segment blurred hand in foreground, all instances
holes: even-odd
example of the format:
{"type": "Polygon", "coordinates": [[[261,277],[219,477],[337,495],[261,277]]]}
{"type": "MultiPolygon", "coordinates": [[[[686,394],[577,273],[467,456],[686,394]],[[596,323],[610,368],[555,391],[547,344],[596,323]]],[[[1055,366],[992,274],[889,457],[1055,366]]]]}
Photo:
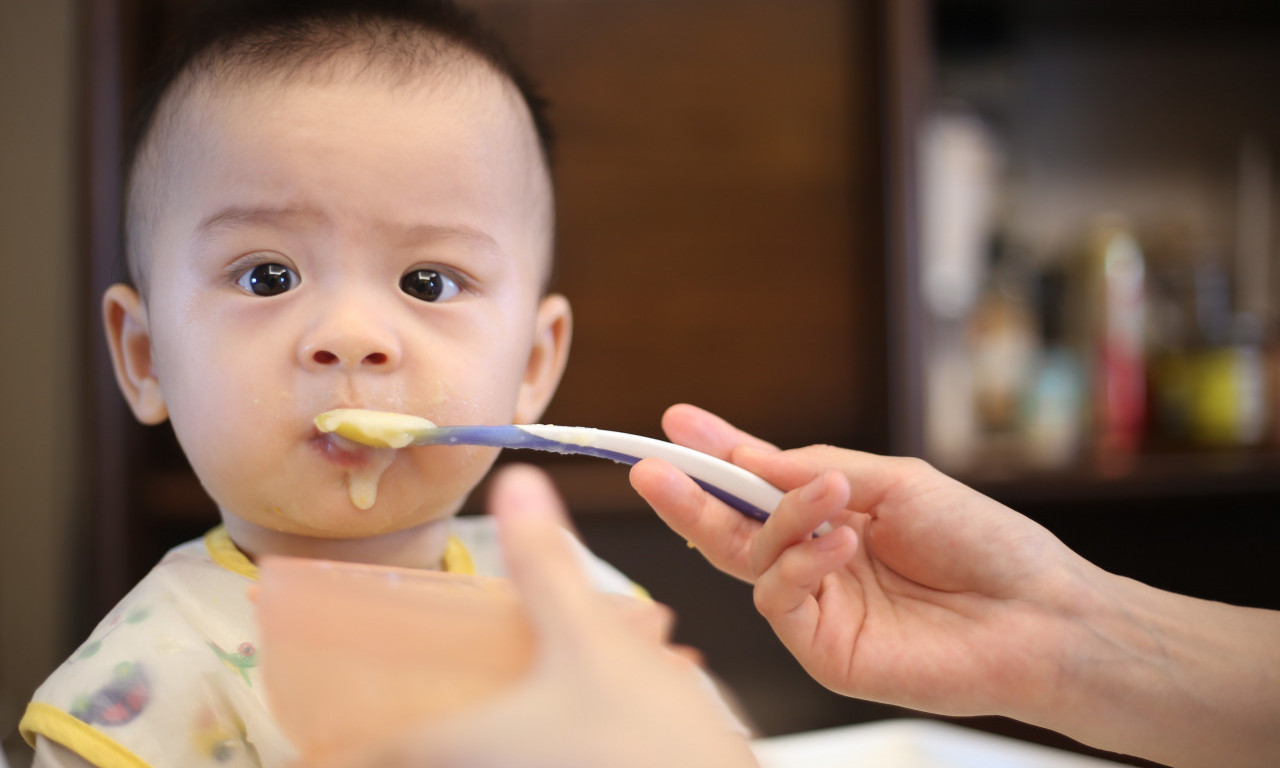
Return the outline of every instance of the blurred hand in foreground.
{"type": "Polygon", "coordinates": [[[563,528],[568,524],[563,507],[547,476],[530,466],[514,465],[500,471],[493,482],[488,505],[497,519],[508,570],[533,623],[538,649],[529,677],[504,696],[473,710],[423,725],[386,744],[370,745],[359,753],[323,762],[323,768],[463,767],[472,768],[639,768],[666,766],[691,768],[757,766],[745,737],[731,729],[726,711],[694,664],[665,644],[671,622],[669,610],[655,604],[623,611],[607,596],[593,591],[563,528]]]}

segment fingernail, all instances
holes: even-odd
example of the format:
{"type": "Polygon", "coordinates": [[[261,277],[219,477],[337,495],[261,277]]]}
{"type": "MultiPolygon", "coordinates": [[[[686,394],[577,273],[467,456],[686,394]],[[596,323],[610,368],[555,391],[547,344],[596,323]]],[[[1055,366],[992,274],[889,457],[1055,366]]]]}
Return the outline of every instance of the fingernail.
{"type": "Polygon", "coordinates": [[[839,548],[845,544],[845,535],[838,532],[842,530],[842,527],[837,527],[816,539],[815,546],[822,551],[831,551],[839,548]]]}
{"type": "Polygon", "coordinates": [[[825,481],[825,476],[819,476],[807,484],[801,492],[800,499],[807,504],[815,504],[827,495],[827,484],[825,481]]]}

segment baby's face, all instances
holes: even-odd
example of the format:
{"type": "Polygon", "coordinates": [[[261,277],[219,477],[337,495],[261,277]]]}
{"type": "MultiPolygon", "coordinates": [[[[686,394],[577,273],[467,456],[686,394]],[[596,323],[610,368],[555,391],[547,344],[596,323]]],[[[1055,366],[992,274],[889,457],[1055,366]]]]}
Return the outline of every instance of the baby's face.
{"type": "Polygon", "coordinates": [[[495,76],[478,71],[421,85],[387,86],[359,78],[326,83],[261,84],[197,93],[181,108],[181,125],[173,135],[147,268],[146,313],[154,369],[168,414],[197,475],[224,512],[278,531],[324,537],[357,537],[398,530],[453,514],[493,461],[493,449],[435,448],[399,451],[381,476],[373,508],[357,510],[347,490],[350,476],[377,472],[384,457],[317,432],[312,419],[329,408],[353,407],[414,413],[440,424],[497,424],[536,419],[551,392],[539,377],[554,309],[542,300],[540,288],[549,255],[551,199],[531,124],[514,91],[495,76]]]}

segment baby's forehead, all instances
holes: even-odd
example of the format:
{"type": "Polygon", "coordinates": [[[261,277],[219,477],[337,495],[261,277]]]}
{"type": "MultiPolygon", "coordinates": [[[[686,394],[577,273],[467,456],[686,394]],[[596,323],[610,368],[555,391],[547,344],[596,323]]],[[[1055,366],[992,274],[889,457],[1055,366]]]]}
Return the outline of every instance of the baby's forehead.
{"type": "MultiPolygon", "coordinates": [[[[436,98],[453,88],[478,93],[492,109],[503,110],[503,120],[515,123],[529,151],[525,156],[532,167],[524,169],[538,178],[534,193],[546,198],[536,206],[546,209],[547,245],[545,259],[549,271],[554,208],[549,172],[534,123],[515,84],[485,61],[462,49],[453,54],[437,56],[430,65],[410,72],[401,63],[380,68],[379,63],[354,55],[330,58],[324,66],[307,69],[289,68],[261,71],[233,65],[196,67],[176,83],[158,111],[152,133],[135,162],[128,226],[133,230],[131,237],[143,237],[162,219],[165,196],[174,190],[167,189],[201,145],[201,136],[212,122],[246,119],[252,122],[252,112],[241,109],[222,109],[229,104],[268,104],[292,90],[314,92],[318,89],[340,95],[374,92],[395,98],[436,98]]],[[[130,247],[133,259],[147,258],[147,244],[135,241],[130,247]]],[[[133,264],[136,279],[142,281],[139,271],[146,272],[145,264],[133,264]]],[[[230,134],[247,135],[242,130],[230,134]]]]}
{"type": "Polygon", "coordinates": [[[233,127],[236,120],[251,124],[260,117],[244,105],[271,105],[296,92],[306,91],[308,95],[320,94],[327,99],[350,99],[353,110],[363,108],[373,99],[412,100],[448,99],[451,94],[464,93],[485,105],[484,110],[514,129],[515,140],[530,150],[529,157],[538,163],[538,173],[550,180],[549,160],[533,115],[515,83],[486,60],[462,47],[436,50],[431,57],[415,59],[360,50],[343,50],[319,59],[280,60],[267,67],[253,66],[253,62],[232,57],[197,61],[175,81],[158,106],[152,127],[140,146],[130,171],[133,176],[163,176],[184,163],[184,155],[208,129],[233,127]]]}

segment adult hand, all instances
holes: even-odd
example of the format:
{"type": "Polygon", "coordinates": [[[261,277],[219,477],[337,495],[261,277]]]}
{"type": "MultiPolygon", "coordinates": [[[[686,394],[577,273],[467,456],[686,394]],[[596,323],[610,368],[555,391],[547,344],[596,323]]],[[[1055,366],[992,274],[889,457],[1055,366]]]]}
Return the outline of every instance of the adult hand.
{"type": "Polygon", "coordinates": [[[675,406],[664,416],[664,428],[674,441],[736,463],[788,492],[776,513],[764,526],[729,509],[668,464],[647,460],[633,468],[632,483],[661,517],[721,570],[755,584],[755,604],[790,651],[816,680],[838,693],[948,714],[1022,713],[1036,707],[1056,690],[1064,642],[1081,633],[1075,619],[1095,597],[1089,585],[1102,574],[1041,526],[914,459],[892,458],[819,445],[784,452],[693,406],[675,406]],[[825,521],[833,531],[814,539],[811,534],[825,521]]]}
{"type": "Polygon", "coordinates": [[[724,708],[692,663],[663,644],[670,626],[670,612],[655,603],[638,615],[634,610],[623,612],[609,597],[593,591],[563,529],[567,522],[562,505],[546,475],[531,467],[518,465],[503,469],[494,479],[489,504],[497,521],[508,570],[532,621],[538,645],[534,666],[527,679],[501,698],[476,709],[424,725],[393,742],[324,764],[329,768],[378,768],[432,766],[478,768],[649,768],[653,766],[756,766],[745,737],[731,729],[724,708]]]}
{"type": "Polygon", "coordinates": [[[763,525],[740,515],[709,495],[668,463],[648,459],[632,468],[632,483],[664,520],[722,570],[755,585],[755,604],[788,648],[815,680],[843,694],[946,715],[1001,714],[1056,730],[1090,745],[1181,766],[1269,766],[1280,751],[1280,614],[1180,596],[1105,572],[1077,555],[1040,525],[914,459],[892,458],[821,445],[783,452],[704,411],[684,405],[669,409],[663,427],[674,442],[732,461],[788,492],[774,515],[763,525]],[[834,529],[816,538],[811,534],[825,521],[834,529]]]}

